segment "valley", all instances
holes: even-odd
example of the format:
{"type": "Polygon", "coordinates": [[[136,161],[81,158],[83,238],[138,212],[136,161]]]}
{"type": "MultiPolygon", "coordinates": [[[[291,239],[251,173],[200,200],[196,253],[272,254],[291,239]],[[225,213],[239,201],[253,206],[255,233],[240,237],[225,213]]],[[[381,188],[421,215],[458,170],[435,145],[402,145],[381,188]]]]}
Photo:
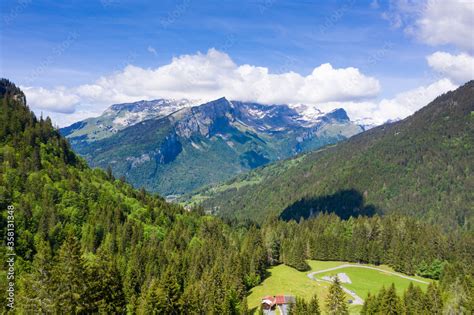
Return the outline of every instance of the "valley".
{"type": "Polygon", "coordinates": [[[351,216],[395,213],[414,216],[449,227],[460,226],[467,230],[473,230],[472,222],[474,199],[472,192],[473,178],[472,157],[474,153],[474,104],[474,80],[454,91],[440,96],[413,115],[401,121],[385,124],[354,136],[347,140],[311,152],[250,171],[222,184],[206,187],[182,198],[183,204],[197,204],[224,217],[241,219],[246,217],[260,222],[268,215],[280,216],[284,220],[307,218],[320,212],[334,212],[345,219],[351,216]]]}
{"type": "Polygon", "coordinates": [[[342,108],[328,113],[317,111],[307,115],[304,104],[295,108],[287,105],[266,105],[246,102],[232,101],[222,98],[205,104],[196,105],[188,101],[161,100],[113,105],[99,117],[82,121],[61,129],[61,133],[68,138],[76,152],[83,156],[93,167],[110,168],[116,177],[124,177],[137,188],[143,187],[149,191],[156,192],[173,199],[181,195],[211,184],[216,184],[257,167],[343,140],[362,131],[363,127],[352,122],[342,108]]]}
{"type": "Polygon", "coordinates": [[[87,1],[1,0],[0,63],[0,240],[0,314],[227,315],[472,315],[474,308],[474,0],[288,0],[192,1],[188,0],[134,1],[109,0],[87,1]]]}
{"type": "Polygon", "coordinates": [[[387,288],[394,282],[398,294],[402,294],[409,287],[410,283],[420,287],[425,292],[428,285],[432,280],[419,277],[413,277],[407,276],[401,273],[393,272],[392,268],[381,265],[377,266],[364,264],[355,264],[338,261],[321,261],[311,260],[307,262],[311,269],[307,271],[302,272],[283,265],[273,267],[268,270],[268,277],[259,285],[252,289],[248,298],[249,307],[252,311],[258,308],[262,297],[268,295],[287,295],[300,296],[309,300],[316,293],[321,302],[327,297],[330,282],[321,278],[327,276],[331,276],[341,273],[345,273],[352,283],[342,283],[343,288],[354,293],[352,296],[346,292],[346,300],[354,300],[349,306],[349,310],[351,314],[358,314],[362,307],[363,301],[367,296],[369,292],[373,294],[377,292],[383,287],[387,288]],[[354,296],[359,296],[362,300],[360,304],[356,303],[354,296]]]}
{"type": "MultiPolygon", "coordinates": [[[[16,239],[16,259],[26,266],[18,272],[17,306],[21,312],[91,312],[148,314],[155,311],[168,314],[178,314],[192,311],[200,313],[246,314],[257,311],[264,296],[278,294],[278,309],[310,310],[313,314],[325,313],[335,309],[342,313],[352,312],[371,313],[375,310],[410,310],[416,313],[428,310],[440,313],[443,308],[470,309],[473,300],[472,255],[472,235],[467,224],[446,226],[401,213],[379,213],[356,189],[344,189],[333,195],[316,197],[310,206],[318,206],[305,215],[306,203],[278,214],[254,212],[264,218],[256,223],[252,214],[238,220],[220,217],[232,208],[232,203],[209,210],[199,206],[192,208],[166,202],[164,198],[134,188],[123,179],[116,179],[111,170],[93,169],[72,151],[67,140],[54,128],[50,119],[37,118],[29,109],[22,90],[3,78],[0,82],[1,109],[0,114],[0,186],[2,207],[15,206],[16,239]],[[303,214],[300,221],[293,220],[295,214],[303,214]],[[320,211],[334,206],[334,212],[320,211]],[[331,278],[336,272],[341,279],[331,278]]],[[[265,166],[226,184],[222,189],[214,189],[214,195],[200,197],[204,204],[223,192],[239,194],[248,187],[258,191],[274,180],[284,185],[287,174],[299,174],[315,156],[337,156],[339,150],[369,136],[378,141],[380,129],[392,135],[394,124],[373,129],[342,142],[288,160],[265,166]]],[[[165,139],[165,146],[176,141],[166,136],[172,117],[155,120],[145,120],[102,140],[94,141],[97,156],[113,147],[115,141],[127,139],[142,148],[151,148],[155,143],[153,139],[165,139]],[[143,133],[143,127],[151,131],[143,133]]],[[[456,130],[471,127],[472,81],[452,94],[441,96],[441,116],[447,124],[439,126],[459,143],[456,130]],[[450,129],[451,121],[457,122],[455,130],[450,129]],[[448,120],[445,105],[450,103],[448,120]]],[[[458,156],[457,162],[463,162],[463,154],[470,155],[471,145],[466,141],[459,151],[450,151],[458,156]]],[[[5,210],[1,217],[0,233],[6,233],[7,218],[5,210]]],[[[170,157],[161,149],[157,153],[164,162],[170,157]]],[[[4,292],[9,284],[1,280],[0,287],[4,292]]],[[[7,270],[1,269],[1,279],[6,279],[7,270]]],[[[322,165],[329,171],[332,167],[327,163],[322,165]]],[[[436,101],[427,107],[428,114],[434,105],[436,101]]],[[[400,126],[397,132],[407,132],[400,126]]],[[[416,121],[418,113],[411,118],[416,121]]]]}

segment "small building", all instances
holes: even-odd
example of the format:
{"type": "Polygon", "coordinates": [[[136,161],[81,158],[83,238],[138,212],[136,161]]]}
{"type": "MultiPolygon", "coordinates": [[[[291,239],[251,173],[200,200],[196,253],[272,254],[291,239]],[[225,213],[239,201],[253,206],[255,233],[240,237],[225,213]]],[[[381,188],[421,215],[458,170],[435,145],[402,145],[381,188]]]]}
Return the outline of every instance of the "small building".
{"type": "Polygon", "coordinates": [[[278,295],[274,296],[267,296],[263,297],[261,301],[262,309],[265,310],[271,310],[275,309],[276,306],[283,306],[296,303],[295,302],[295,298],[294,296],[284,295],[278,295]]]}
{"type": "Polygon", "coordinates": [[[261,301],[262,309],[265,310],[270,310],[274,309],[275,305],[275,297],[271,296],[264,296],[261,301]]]}

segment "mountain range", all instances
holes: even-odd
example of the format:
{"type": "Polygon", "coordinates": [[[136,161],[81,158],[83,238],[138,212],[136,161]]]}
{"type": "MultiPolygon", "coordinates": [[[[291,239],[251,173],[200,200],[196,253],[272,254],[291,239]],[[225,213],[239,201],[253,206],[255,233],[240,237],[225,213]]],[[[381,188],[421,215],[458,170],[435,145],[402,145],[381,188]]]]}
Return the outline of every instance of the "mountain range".
{"type": "Polygon", "coordinates": [[[61,130],[62,135],[68,138],[74,150],[88,161],[91,166],[105,168],[110,167],[114,175],[118,177],[123,176],[136,187],[142,187],[169,197],[187,193],[207,185],[219,183],[236,175],[272,162],[286,158],[346,139],[364,130],[364,126],[352,122],[344,110],[339,108],[327,114],[307,105],[265,105],[251,102],[229,101],[225,97],[199,105],[199,101],[163,99],[112,105],[101,116],[78,122],[61,130]]]}
{"type": "MultiPolygon", "coordinates": [[[[472,271],[473,235],[456,225],[449,231],[409,216],[358,217],[344,220],[333,214],[323,215],[298,223],[270,218],[260,225],[229,221],[203,213],[202,208],[189,211],[144,190],[136,190],[127,183],[99,169],[92,169],[70,149],[69,143],[53,126],[51,119],[37,118],[27,105],[24,93],[7,79],[0,79],[0,206],[3,210],[0,216],[0,235],[10,235],[7,246],[2,247],[4,254],[9,256],[9,266],[0,267],[0,280],[13,274],[18,286],[12,281],[0,281],[0,291],[15,293],[0,296],[2,313],[132,314],[256,314],[263,295],[261,288],[270,291],[269,283],[280,291],[281,283],[290,284],[290,290],[307,290],[312,280],[307,278],[308,267],[338,260],[337,267],[351,262],[363,267],[367,262],[372,266],[382,264],[409,275],[423,276],[425,281],[437,280],[428,285],[425,293],[418,287],[418,293],[406,281],[403,299],[398,297],[394,284],[389,290],[381,289],[382,283],[366,283],[353,294],[371,290],[380,290],[375,301],[369,294],[362,309],[369,309],[369,305],[392,305],[395,298],[403,302],[403,310],[411,314],[432,313],[441,314],[443,309],[454,314],[472,314],[473,288],[472,271]]],[[[445,146],[446,156],[458,158],[454,163],[445,165],[446,171],[433,173],[432,180],[443,185],[449,180],[453,184],[451,197],[456,208],[472,206],[472,186],[460,176],[460,168],[470,175],[472,164],[472,111],[474,83],[470,88],[443,96],[408,124],[428,123],[427,128],[407,129],[383,129],[390,133],[418,131],[422,135],[412,138],[429,142],[431,136],[445,146]],[[437,129],[447,128],[444,136],[437,129]]],[[[267,174],[287,185],[289,176],[299,176],[299,165],[320,165],[305,158],[310,154],[260,169],[275,171],[267,174]]],[[[356,192],[344,191],[329,197],[317,197],[319,205],[343,203],[348,207],[352,205],[348,195],[356,196],[356,192]]],[[[311,314],[327,313],[328,303],[320,304],[313,298],[311,314]]],[[[305,203],[280,216],[287,220],[294,213],[306,214],[305,203]]],[[[322,283],[318,290],[318,296],[331,295],[333,285],[322,283]]],[[[307,177],[293,183],[297,190],[305,190],[307,177]]],[[[450,220],[450,207],[433,210],[450,220]]],[[[318,152],[339,152],[331,148],[347,146],[353,139],[318,152]]],[[[337,178],[341,175],[323,163],[330,177],[337,178]]],[[[430,154],[435,156],[428,164],[440,158],[436,147],[430,154]]],[[[367,214],[376,209],[366,204],[362,210],[367,214]]],[[[382,281],[391,281],[394,275],[391,271],[382,281]]],[[[263,214],[269,208],[255,209],[254,213],[263,214]]],[[[263,191],[260,183],[253,187],[258,193],[263,191]]],[[[251,205],[256,195],[245,196],[251,205]]],[[[374,129],[374,141],[381,141],[374,129]]],[[[297,297],[296,309],[303,305],[297,297]]],[[[367,164],[366,171],[371,172],[373,166],[367,164]]],[[[361,306],[349,305],[357,312],[361,306]]]]}
{"type": "Polygon", "coordinates": [[[205,188],[181,200],[191,205],[199,204],[209,211],[224,216],[261,221],[271,214],[287,220],[311,217],[320,212],[334,212],[344,219],[353,216],[395,213],[409,215],[435,222],[447,227],[459,226],[471,230],[474,208],[474,80],[455,90],[442,95],[411,116],[403,120],[379,126],[354,136],[348,140],[287,160],[278,162],[239,176],[223,184],[205,188]]]}

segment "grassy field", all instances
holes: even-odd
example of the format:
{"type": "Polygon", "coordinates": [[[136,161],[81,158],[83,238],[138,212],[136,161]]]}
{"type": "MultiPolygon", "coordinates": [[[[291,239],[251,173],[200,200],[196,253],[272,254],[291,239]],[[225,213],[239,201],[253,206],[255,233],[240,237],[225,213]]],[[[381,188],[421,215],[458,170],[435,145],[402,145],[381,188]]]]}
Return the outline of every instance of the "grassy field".
{"type": "MultiPolygon", "coordinates": [[[[256,310],[259,306],[261,298],[266,295],[275,295],[282,294],[300,296],[309,300],[316,292],[321,306],[324,310],[324,303],[328,289],[330,284],[325,282],[319,282],[309,279],[306,275],[311,271],[305,272],[300,272],[290,267],[284,265],[280,265],[268,269],[269,275],[262,284],[252,289],[248,299],[249,308],[256,310]]],[[[338,273],[347,273],[353,284],[344,284],[343,286],[353,291],[364,300],[369,292],[375,293],[383,286],[387,287],[394,283],[397,289],[398,293],[402,293],[408,286],[411,281],[394,275],[375,270],[353,267],[349,267],[315,275],[320,280],[323,276],[334,275],[338,273]]],[[[346,264],[346,262],[322,261],[308,261],[312,271],[324,270],[346,264]]],[[[349,308],[351,313],[358,313],[362,306],[351,305],[349,308]]],[[[393,271],[389,266],[374,266],[378,268],[389,271],[393,271]]],[[[414,282],[414,284],[420,286],[423,290],[427,288],[427,284],[414,282]]],[[[420,280],[429,281],[429,280],[418,277],[412,277],[420,280]]],[[[352,299],[348,294],[346,299],[352,299]]]]}

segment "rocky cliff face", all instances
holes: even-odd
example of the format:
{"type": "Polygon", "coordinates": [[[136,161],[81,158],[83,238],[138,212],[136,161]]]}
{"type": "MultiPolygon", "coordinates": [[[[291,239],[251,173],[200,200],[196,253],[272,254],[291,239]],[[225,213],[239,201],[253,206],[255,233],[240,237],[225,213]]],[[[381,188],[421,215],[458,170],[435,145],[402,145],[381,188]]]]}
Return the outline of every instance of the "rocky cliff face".
{"type": "Polygon", "coordinates": [[[308,151],[344,139],[362,131],[361,127],[351,121],[342,108],[326,114],[314,110],[310,117],[287,105],[266,105],[250,102],[230,101],[224,97],[198,106],[190,106],[185,100],[180,103],[162,100],[113,105],[102,116],[77,123],[61,130],[69,138],[76,151],[87,159],[93,166],[104,167],[111,166],[117,176],[125,176],[137,187],[142,186],[165,195],[186,193],[207,184],[219,182],[234,175],[298,153],[308,151]],[[108,129],[90,127],[105,125],[108,129]]]}

